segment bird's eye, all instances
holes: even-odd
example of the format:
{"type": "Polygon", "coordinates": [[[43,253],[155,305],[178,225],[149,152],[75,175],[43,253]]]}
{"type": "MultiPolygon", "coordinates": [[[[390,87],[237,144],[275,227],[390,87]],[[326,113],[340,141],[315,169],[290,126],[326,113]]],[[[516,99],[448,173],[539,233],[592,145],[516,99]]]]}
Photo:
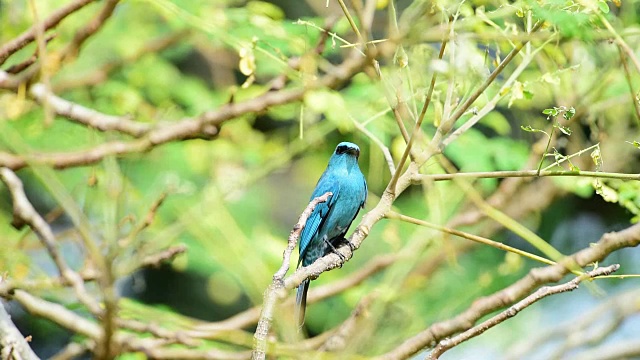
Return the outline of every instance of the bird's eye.
{"type": "Polygon", "coordinates": [[[343,145],[337,147],[335,152],[339,155],[344,153],[348,151],[348,147],[343,145]]]}

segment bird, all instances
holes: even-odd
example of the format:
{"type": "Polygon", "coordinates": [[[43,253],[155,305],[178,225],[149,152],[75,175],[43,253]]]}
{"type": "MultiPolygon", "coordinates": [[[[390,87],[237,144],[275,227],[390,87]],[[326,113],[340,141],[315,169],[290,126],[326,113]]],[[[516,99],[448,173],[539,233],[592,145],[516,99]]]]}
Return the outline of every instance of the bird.
{"type": "MultiPolygon", "coordinates": [[[[360,169],[358,163],[360,149],[356,144],[349,142],[341,142],[337,146],[329,160],[327,167],[319,179],[311,196],[310,201],[329,192],[333,193],[325,202],[317,205],[308,219],[301,233],[299,245],[299,254],[298,267],[310,265],[318,259],[330,253],[346,241],[345,235],[360,209],[364,207],[368,191],[365,178],[360,169]]],[[[296,304],[294,314],[300,331],[304,323],[307,293],[311,279],[306,279],[297,287],[296,304]]]]}

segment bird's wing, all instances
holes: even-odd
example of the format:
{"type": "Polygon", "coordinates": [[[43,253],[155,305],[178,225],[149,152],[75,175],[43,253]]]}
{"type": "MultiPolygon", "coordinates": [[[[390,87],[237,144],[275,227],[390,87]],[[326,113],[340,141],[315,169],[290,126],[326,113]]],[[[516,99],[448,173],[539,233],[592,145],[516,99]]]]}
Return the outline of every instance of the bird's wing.
{"type": "Polygon", "coordinates": [[[361,197],[361,201],[351,220],[347,226],[342,233],[337,237],[342,238],[345,236],[348,229],[357,216],[361,208],[365,208],[364,207],[368,194],[368,187],[366,181],[363,176],[362,180],[363,184],[363,192],[361,197]]]}
{"type": "Polygon", "coordinates": [[[333,193],[326,202],[318,204],[307,221],[300,237],[299,248],[299,263],[303,257],[309,244],[322,226],[328,215],[331,209],[335,205],[340,189],[340,187],[338,183],[325,174],[323,174],[316,187],[311,198],[311,200],[328,192],[333,193]]]}
{"type": "Polygon", "coordinates": [[[364,208],[365,203],[368,196],[368,187],[365,179],[363,175],[362,179],[364,190],[363,189],[362,200],[360,206],[360,208],[364,208]]]}

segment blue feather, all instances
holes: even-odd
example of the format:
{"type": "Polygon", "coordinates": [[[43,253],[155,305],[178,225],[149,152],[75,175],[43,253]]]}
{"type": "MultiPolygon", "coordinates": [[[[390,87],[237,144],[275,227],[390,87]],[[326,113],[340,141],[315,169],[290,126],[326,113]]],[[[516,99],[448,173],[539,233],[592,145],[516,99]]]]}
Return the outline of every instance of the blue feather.
{"type": "MultiPolygon", "coordinates": [[[[330,159],[326,169],[320,178],[310,199],[311,200],[328,192],[332,193],[327,202],[319,204],[314,210],[308,220],[300,236],[298,265],[307,266],[331,252],[333,248],[339,246],[345,237],[347,231],[360,209],[364,207],[367,196],[367,187],[365,179],[358,166],[359,147],[353,143],[341,142],[336,148],[330,159]]],[[[303,325],[306,303],[306,296],[310,280],[306,280],[298,288],[296,300],[296,316],[299,326],[303,325]]]]}

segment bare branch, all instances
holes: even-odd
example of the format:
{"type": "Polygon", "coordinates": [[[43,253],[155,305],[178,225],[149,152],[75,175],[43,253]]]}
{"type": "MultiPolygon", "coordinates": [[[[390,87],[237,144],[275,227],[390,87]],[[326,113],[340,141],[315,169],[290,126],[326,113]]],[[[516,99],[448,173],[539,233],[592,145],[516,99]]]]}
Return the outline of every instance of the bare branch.
{"type": "MultiPolygon", "coordinates": [[[[39,54],[39,49],[37,48],[32,56],[20,63],[11,66],[5,71],[10,74],[17,74],[23,71],[36,62],[38,58],[39,54]]],[[[47,34],[44,40],[45,44],[49,43],[49,42],[55,38],[55,34],[47,34]]]]}
{"type": "MultiPolygon", "coordinates": [[[[22,335],[13,322],[10,315],[8,314],[1,301],[0,302],[0,358],[5,359],[38,360],[39,358],[32,350],[24,336],[22,335]]],[[[0,276],[0,284],[4,281],[0,276]]]]}
{"type": "Polygon", "coordinates": [[[98,31],[112,14],[119,0],[107,0],[101,11],[99,12],[97,16],[87,23],[84,27],[77,31],[71,43],[67,45],[62,54],[62,58],[75,57],[79,51],[82,45],[87,39],[98,31]]]}
{"type": "Polygon", "coordinates": [[[283,254],[283,261],[279,270],[274,274],[272,283],[265,293],[265,299],[256,331],[254,336],[255,340],[254,351],[251,359],[258,360],[266,359],[266,342],[273,315],[274,308],[278,297],[284,297],[283,292],[284,285],[283,278],[289,269],[290,257],[297,244],[300,235],[308,219],[317,205],[327,201],[332,194],[330,191],[321,196],[317,197],[311,201],[307,207],[300,216],[298,221],[292,230],[288,239],[288,245],[283,254]]]}
{"type": "MultiPolygon", "coordinates": [[[[241,116],[248,113],[258,113],[271,107],[301,100],[308,91],[319,88],[328,87],[333,88],[338,86],[349,79],[361,69],[369,60],[358,55],[354,57],[350,57],[328,74],[315,83],[303,88],[297,88],[271,92],[267,92],[260,96],[243,102],[226,104],[214,111],[208,111],[195,118],[188,118],[172,123],[165,124],[148,131],[143,137],[130,141],[115,141],[104,143],[90,149],[70,152],[56,153],[46,153],[18,155],[6,152],[0,152],[0,165],[15,170],[23,168],[30,162],[44,164],[60,169],[91,164],[101,161],[105,157],[115,155],[119,156],[132,153],[144,152],[164,143],[201,137],[210,139],[218,134],[219,128],[224,122],[241,116]]],[[[12,80],[2,78],[4,72],[0,72],[0,83],[12,80]]]]}
{"type": "Polygon", "coordinates": [[[413,177],[413,182],[418,185],[423,181],[440,181],[453,180],[457,178],[472,178],[476,179],[485,178],[503,178],[526,177],[568,176],[569,177],[586,177],[603,178],[627,180],[640,180],[640,174],[611,173],[591,171],[560,171],[550,170],[537,172],[537,170],[523,170],[521,171],[504,171],[482,172],[455,173],[449,174],[432,174],[428,175],[418,174],[413,177]]]}
{"type": "Polygon", "coordinates": [[[56,265],[60,274],[68,283],[72,285],[80,301],[94,314],[100,314],[101,310],[98,304],[86,291],[83,280],[79,275],[68,266],[58,251],[55,242],[55,237],[50,227],[42,217],[35,210],[25,194],[22,183],[15,173],[9,169],[5,168],[0,168],[0,177],[6,185],[11,193],[13,199],[14,225],[18,225],[25,224],[29,225],[38,236],[56,265]]]}
{"type": "Polygon", "coordinates": [[[102,331],[100,326],[94,322],[90,321],[59,304],[47,301],[34,296],[22,290],[15,290],[13,299],[20,303],[30,314],[48,319],[63,327],[72,331],[75,333],[83,335],[97,341],[102,337],[102,331]]]}
{"type": "Polygon", "coordinates": [[[0,49],[0,65],[4,63],[8,57],[30,43],[35,40],[38,27],[41,26],[45,31],[56,26],[65,18],[95,0],[76,0],[63,7],[56,11],[52,14],[40,24],[35,24],[30,28],[17,37],[5,44],[0,49]]]}
{"type": "Polygon", "coordinates": [[[181,243],[180,245],[172,246],[158,253],[149,255],[143,258],[139,266],[146,267],[150,266],[155,267],[159,267],[163,263],[171,260],[177,256],[187,251],[187,247],[181,243]]]}
{"type": "Polygon", "coordinates": [[[625,230],[604,234],[598,242],[592,246],[584,249],[562,260],[556,265],[532,269],[528,275],[509,286],[491,295],[477,299],[467,310],[451,319],[433,324],[428,328],[416,335],[408,339],[401,345],[380,357],[384,359],[405,359],[416,353],[425,347],[438,341],[461,331],[465,331],[473,326],[477,320],[492,312],[514,303],[531,292],[537,287],[547,283],[558,281],[569,272],[567,264],[573,262],[583,266],[601,261],[614,251],[627,247],[634,247],[640,244],[640,224],[635,224],[625,230]]]}
{"type": "Polygon", "coordinates": [[[517,344],[504,354],[506,359],[513,360],[520,359],[547,343],[559,341],[558,347],[553,351],[553,358],[564,358],[568,352],[586,345],[594,345],[600,343],[620,327],[627,318],[640,312],[640,305],[635,301],[640,295],[640,289],[634,289],[608,298],[585,313],[582,312],[574,318],[566,320],[564,324],[553,328],[548,331],[536,333],[529,337],[523,339],[521,343],[517,344]]]}
{"type": "Polygon", "coordinates": [[[34,85],[30,88],[30,93],[34,99],[43,104],[47,104],[57,114],[84,125],[103,131],[110,131],[114,130],[136,137],[140,137],[150,131],[153,124],[133,121],[127,117],[108,115],[69,101],[57,96],[46,88],[44,84],[39,83],[34,85]]]}
{"type": "Polygon", "coordinates": [[[615,264],[607,267],[598,268],[579,276],[564,284],[553,286],[547,286],[540,288],[532,294],[526,297],[512,306],[507,310],[500,313],[464,332],[450,339],[441,340],[434,350],[429,355],[428,359],[437,359],[445,352],[461,343],[479,335],[491,328],[515,316],[524,309],[545,297],[552,295],[575,290],[584,279],[592,279],[599,276],[608,275],[618,270],[621,265],[615,264]]]}

